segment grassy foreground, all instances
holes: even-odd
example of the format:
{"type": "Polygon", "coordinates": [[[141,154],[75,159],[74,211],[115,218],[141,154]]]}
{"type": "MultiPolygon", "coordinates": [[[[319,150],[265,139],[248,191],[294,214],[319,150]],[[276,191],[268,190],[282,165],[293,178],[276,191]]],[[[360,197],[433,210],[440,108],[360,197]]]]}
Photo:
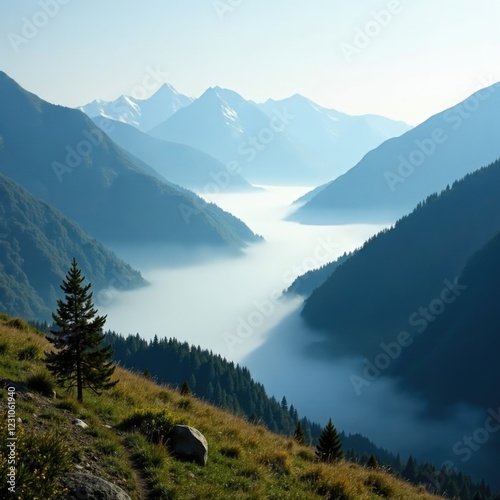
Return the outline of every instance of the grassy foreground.
{"type": "Polygon", "coordinates": [[[88,472],[108,480],[123,488],[133,499],[301,499],[374,500],[378,499],[419,500],[439,498],[427,493],[423,487],[416,488],[380,470],[372,470],[347,462],[330,465],[316,462],[313,448],[301,446],[294,441],[271,433],[264,428],[191,397],[182,396],[176,391],[118,367],[115,373],[120,382],[116,387],[99,397],[85,392],[83,405],[78,404],[75,398],[56,386],[57,398],[42,395],[40,391],[50,394],[50,379],[41,360],[49,345],[45,338],[22,322],[0,315],[0,378],[31,386],[31,394],[17,393],[16,414],[23,422],[17,424],[17,459],[18,475],[15,496],[5,490],[7,453],[6,442],[7,389],[0,389],[1,454],[0,459],[0,498],[40,499],[57,498],[63,493],[57,484],[57,474],[66,471],[88,472]],[[136,409],[166,410],[174,419],[191,425],[204,433],[209,445],[209,459],[206,467],[172,459],[162,444],[152,444],[142,434],[117,429],[136,409]],[[73,418],[80,418],[90,425],[86,430],[71,425],[73,418]]]}

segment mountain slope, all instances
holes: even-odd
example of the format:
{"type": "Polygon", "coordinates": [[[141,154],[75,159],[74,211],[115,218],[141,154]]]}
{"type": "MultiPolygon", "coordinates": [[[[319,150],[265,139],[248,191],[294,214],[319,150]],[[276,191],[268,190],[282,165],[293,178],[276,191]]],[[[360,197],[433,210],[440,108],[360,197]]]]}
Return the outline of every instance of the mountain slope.
{"type": "Polygon", "coordinates": [[[419,337],[413,348],[404,351],[394,368],[393,373],[404,378],[407,384],[421,392],[437,406],[445,406],[464,401],[486,408],[496,408],[498,404],[497,390],[500,377],[500,367],[497,359],[500,346],[497,285],[500,279],[500,232],[471,257],[461,274],[459,281],[460,285],[465,288],[458,299],[449,305],[444,314],[438,316],[419,337]]]}
{"type": "MultiPolygon", "coordinates": [[[[430,500],[438,498],[381,470],[369,469],[347,461],[334,464],[316,463],[313,449],[296,444],[294,440],[273,434],[262,427],[189,396],[181,395],[170,387],[156,384],[147,378],[118,366],[114,374],[119,381],[118,386],[98,397],[85,391],[84,405],[77,403],[75,399],[56,386],[57,400],[42,396],[32,387],[30,398],[20,389],[16,395],[16,415],[22,422],[16,424],[17,437],[16,448],[20,453],[18,465],[28,472],[17,481],[17,494],[30,484],[37,493],[52,498],[47,491],[65,470],[86,472],[108,480],[126,490],[133,500],[144,498],[205,498],[225,500],[259,498],[281,498],[317,500],[328,498],[342,498],[346,500],[388,498],[395,500],[430,500]],[[123,423],[133,415],[140,417],[148,412],[163,416],[164,421],[187,423],[202,432],[208,442],[208,463],[203,467],[190,462],[177,460],[166,451],[164,444],[154,444],[136,430],[123,430],[123,423]],[[57,467],[51,461],[54,447],[48,447],[45,454],[28,453],[31,444],[33,451],[40,449],[42,443],[52,442],[62,453],[57,454],[57,467]],[[46,478],[43,482],[31,480],[36,467],[43,468],[46,478]],[[71,423],[74,418],[82,419],[89,427],[84,431],[71,423]]],[[[0,380],[9,379],[18,384],[27,384],[33,373],[43,375],[45,370],[41,360],[19,361],[19,353],[29,345],[40,353],[50,348],[45,338],[17,323],[22,329],[9,327],[9,321],[0,317],[0,333],[5,351],[0,360],[0,380]]],[[[8,393],[2,382],[0,390],[2,404],[8,401],[8,393]]],[[[5,496],[8,483],[4,480],[0,494],[5,496]]],[[[0,462],[1,472],[6,475],[5,460],[0,462]]],[[[6,437],[6,425],[0,428],[2,438],[6,437]]]]}
{"type": "Polygon", "coordinates": [[[366,153],[390,138],[399,136],[413,128],[402,122],[398,122],[376,115],[352,116],[333,110],[322,107],[300,95],[296,94],[290,98],[277,101],[271,99],[257,106],[271,116],[276,109],[286,109],[295,117],[287,128],[287,134],[295,140],[317,154],[330,168],[325,174],[333,178],[337,177],[359,162],[366,153]]]}
{"type": "Polygon", "coordinates": [[[139,272],[133,270],[113,253],[98,242],[87,235],[74,223],[57,210],[32,195],[13,181],[0,174],[0,290],[0,310],[15,315],[19,315],[31,319],[49,318],[60,294],[59,286],[67,271],[71,259],[75,257],[87,278],[91,281],[96,292],[104,288],[128,289],[146,284],[139,272]]]}
{"type": "Polygon", "coordinates": [[[100,117],[96,117],[92,120],[117,144],[152,167],[166,179],[171,182],[187,188],[200,191],[209,190],[214,185],[221,191],[249,191],[254,189],[240,174],[228,170],[224,164],[207,154],[185,145],[161,140],[144,133],[132,126],[127,124],[100,117]]]}
{"type": "Polygon", "coordinates": [[[388,140],[365,156],[357,165],[322,189],[311,199],[290,217],[302,222],[332,223],[357,220],[393,220],[407,212],[429,194],[444,189],[447,185],[480,167],[496,160],[500,155],[500,144],[497,135],[500,125],[500,83],[474,94],[465,101],[432,117],[400,137],[388,140]]]}
{"type": "Polygon", "coordinates": [[[147,99],[139,99],[129,96],[121,96],[113,101],[105,101],[97,100],[78,108],[85,113],[91,118],[100,116],[132,125],[140,130],[145,132],[159,124],[167,119],[180,109],[191,103],[192,99],[177,92],[173,87],[168,84],[163,84],[157,92],[147,99]]]}
{"type": "Polygon", "coordinates": [[[338,352],[361,354],[369,357],[380,353],[380,343],[392,341],[395,335],[401,331],[418,332],[425,322],[419,309],[439,297],[445,288],[454,290],[453,284],[469,257],[500,230],[500,161],[469,175],[439,196],[435,195],[409,215],[404,217],[392,229],[384,231],[367,242],[363,247],[337,268],[329,278],[313,292],[306,302],[302,313],[308,324],[325,331],[338,352]]]}
{"type": "Polygon", "coordinates": [[[275,109],[270,118],[254,104],[248,102],[235,92],[215,87],[208,90],[198,99],[149,132],[152,136],[168,141],[185,144],[210,154],[219,160],[242,168],[242,175],[253,183],[288,184],[312,183],[315,179],[324,178],[324,173],[329,167],[318,155],[295,142],[287,133],[288,126],[295,118],[285,107],[275,109]]]}
{"type": "Polygon", "coordinates": [[[334,261],[326,264],[317,269],[313,269],[300,276],[298,276],[286,290],[285,294],[293,294],[308,297],[313,291],[316,288],[322,284],[328,279],[338,266],[342,264],[355,253],[350,251],[349,253],[345,253],[334,261]]]}
{"type": "Polygon", "coordinates": [[[50,203],[80,224],[85,231],[97,238],[108,243],[131,242],[138,244],[152,242],[176,243],[193,245],[240,246],[258,239],[242,222],[212,204],[208,204],[192,193],[149,176],[131,160],[130,155],[117,146],[80,111],[52,105],[25,91],[6,75],[0,72],[0,172],[14,179],[35,195],[50,203]]]}

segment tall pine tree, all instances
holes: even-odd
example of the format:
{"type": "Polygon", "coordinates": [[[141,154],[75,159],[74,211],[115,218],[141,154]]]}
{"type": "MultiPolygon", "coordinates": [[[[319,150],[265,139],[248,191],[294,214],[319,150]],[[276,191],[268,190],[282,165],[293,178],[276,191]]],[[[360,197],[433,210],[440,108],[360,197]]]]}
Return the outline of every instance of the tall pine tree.
{"type": "Polygon", "coordinates": [[[334,462],[342,459],[343,457],[342,445],[338,434],[333,424],[331,419],[329,419],[328,423],[320,435],[316,449],[316,455],[318,459],[324,462],[334,462]]]}
{"type": "Polygon", "coordinates": [[[52,314],[53,319],[59,330],[51,331],[48,339],[56,350],[46,353],[45,361],[48,369],[57,378],[58,382],[69,390],[77,387],[77,398],[79,402],[83,402],[83,389],[87,388],[99,395],[104,390],[112,388],[118,381],[110,381],[115,369],[111,360],[113,353],[110,346],[102,347],[102,342],[104,338],[103,329],[107,316],[98,316],[92,301],[91,283],[81,286],[85,279],[81,272],[75,259],[73,259],[71,267],[61,287],[65,295],[65,300],[58,300],[57,313],[52,314]]]}

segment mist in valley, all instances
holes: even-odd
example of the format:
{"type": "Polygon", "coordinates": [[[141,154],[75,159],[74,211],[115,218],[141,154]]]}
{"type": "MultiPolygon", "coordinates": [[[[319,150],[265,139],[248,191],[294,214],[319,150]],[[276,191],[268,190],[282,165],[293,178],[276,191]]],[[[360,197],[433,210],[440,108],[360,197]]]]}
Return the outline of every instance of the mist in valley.
{"type": "MultiPolygon", "coordinates": [[[[357,392],[352,382],[352,375],[363,377],[363,359],[326,359],[322,356],[321,335],[308,329],[300,317],[303,298],[280,296],[297,276],[334,260],[345,252],[355,249],[385,226],[367,224],[332,226],[301,225],[284,219],[291,211],[290,203],[306,192],[307,188],[267,187],[259,192],[240,194],[221,194],[210,200],[241,219],[255,232],[264,236],[264,242],[248,246],[238,256],[211,251],[191,253],[170,248],[117,248],[118,254],[139,268],[150,286],[127,292],[106,291],[101,297],[100,312],[107,314],[107,328],[125,335],[139,333],[143,338],[172,337],[211,350],[230,360],[248,366],[254,378],[265,385],[267,392],[280,400],[283,396],[298,409],[299,414],[324,425],[330,416],[339,430],[366,435],[378,445],[407,457],[412,454],[420,460],[449,461],[461,466],[461,460],[453,451],[454,444],[464,436],[473,433],[487,416],[486,412],[468,408],[457,408],[455,414],[435,421],[425,416],[425,403],[413,395],[402,393],[395,381],[382,376],[357,392]]],[[[475,453],[471,462],[479,466],[483,454],[475,453]]]]}

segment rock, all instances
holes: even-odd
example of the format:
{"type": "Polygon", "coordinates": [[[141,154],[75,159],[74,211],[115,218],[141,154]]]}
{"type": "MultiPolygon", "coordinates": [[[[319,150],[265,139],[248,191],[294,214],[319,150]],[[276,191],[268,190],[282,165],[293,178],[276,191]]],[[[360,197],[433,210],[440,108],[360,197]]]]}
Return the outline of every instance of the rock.
{"type": "Polygon", "coordinates": [[[176,457],[183,460],[192,461],[204,466],[206,465],[208,457],[208,444],[206,439],[201,432],[196,429],[186,425],[175,425],[169,443],[170,452],[176,457]]]}
{"type": "Polygon", "coordinates": [[[89,474],[76,472],[78,473],[70,473],[62,475],[59,482],[62,487],[69,490],[63,498],[67,500],[131,500],[130,496],[122,489],[114,484],[95,476],[89,474]]]}
{"type": "Polygon", "coordinates": [[[7,389],[11,386],[15,391],[17,393],[28,393],[29,389],[25,386],[15,382],[9,379],[0,379],[0,387],[7,389]]]}
{"type": "Polygon", "coordinates": [[[20,424],[23,422],[21,418],[19,417],[17,417],[16,422],[20,424]]]}
{"type": "Polygon", "coordinates": [[[72,424],[83,429],[89,428],[88,427],[88,426],[84,421],[75,418],[75,419],[72,420],[72,424]]]}

